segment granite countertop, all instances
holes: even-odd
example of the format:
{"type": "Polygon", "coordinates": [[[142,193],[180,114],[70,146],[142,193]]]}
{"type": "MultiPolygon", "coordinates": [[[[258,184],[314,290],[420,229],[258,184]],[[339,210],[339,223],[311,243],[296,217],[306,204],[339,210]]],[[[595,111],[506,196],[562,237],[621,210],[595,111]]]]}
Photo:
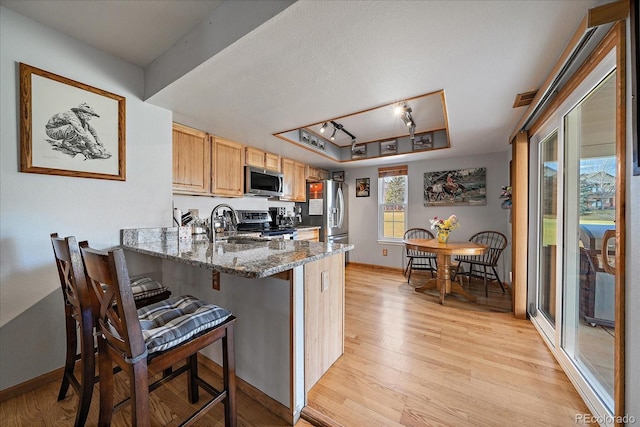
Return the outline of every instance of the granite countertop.
{"type": "Polygon", "coordinates": [[[204,239],[190,239],[178,240],[177,228],[163,228],[161,229],[138,229],[121,231],[122,248],[139,253],[180,262],[229,274],[250,278],[263,278],[298,266],[353,249],[353,245],[290,240],[261,240],[253,238],[244,239],[238,242],[219,241],[213,244],[204,239]]]}

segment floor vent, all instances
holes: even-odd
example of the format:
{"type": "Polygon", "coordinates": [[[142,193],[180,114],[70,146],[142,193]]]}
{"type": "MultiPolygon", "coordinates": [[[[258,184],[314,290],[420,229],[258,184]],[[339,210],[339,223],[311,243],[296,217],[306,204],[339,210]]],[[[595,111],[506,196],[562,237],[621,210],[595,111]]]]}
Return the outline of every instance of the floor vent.
{"type": "Polygon", "coordinates": [[[537,90],[533,90],[535,91],[531,91],[523,93],[517,95],[514,103],[513,108],[515,108],[528,105],[532,102],[537,93],[537,90]]]}

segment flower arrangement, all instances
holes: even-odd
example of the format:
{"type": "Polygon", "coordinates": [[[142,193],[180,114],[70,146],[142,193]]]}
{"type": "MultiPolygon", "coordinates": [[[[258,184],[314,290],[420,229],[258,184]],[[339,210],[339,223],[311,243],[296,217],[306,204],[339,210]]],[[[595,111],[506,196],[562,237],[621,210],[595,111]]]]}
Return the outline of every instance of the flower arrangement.
{"type": "Polygon", "coordinates": [[[449,238],[450,232],[460,227],[457,217],[455,215],[451,215],[448,219],[439,219],[437,216],[430,220],[431,225],[431,229],[437,229],[437,239],[439,243],[447,243],[449,238]]]}
{"type": "Polygon", "coordinates": [[[460,225],[456,216],[457,215],[452,215],[447,219],[441,219],[437,217],[437,216],[430,220],[431,225],[431,229],[451,231],[456,229],[460,227],[460,225]]]}

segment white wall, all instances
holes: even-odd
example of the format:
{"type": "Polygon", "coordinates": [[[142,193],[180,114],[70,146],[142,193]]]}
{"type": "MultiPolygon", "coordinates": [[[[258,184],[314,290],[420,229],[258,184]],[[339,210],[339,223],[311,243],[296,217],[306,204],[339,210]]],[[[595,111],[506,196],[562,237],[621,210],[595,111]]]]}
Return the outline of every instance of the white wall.
{"type": "Polygon", "coordinates": [[[0,86],[1,90],[0,121],[0,390],[62,367],[64,359],[64,342],[63,301],[48,234],[56,232],[63,236],[74,235],[81,239],[88,239],[93,247],[103,248],[119,244],[119,230],[123,228],[170,225],[172,197],[171,190],[171,112],[142,102],[143,84],[143,71],[139,68],[103,53],[65,35],[51,30],[4,7],[0,7],[0,86]],[[126,182],[23,173],[18,172],[19,156],[19,126],[18,122],[19,88],[18,65],[19,61],[119,95],[126,97],[126,182]]]}
{"type": "MultiPolygon", "coordinates": [[[[500,198],[501,187],[509,183],[508,151],[504,152],[477,156],[398,163],[408,165],[409,196],[408,219],[408,228],[415,227],[430,228],[429,219],[435,216],[444,217],[454,214],[458,217],[461,227],[453,232],[451,239],[465,241],[477,232],[485,230],[498,231],[508,236],[510,210],[502,210],[500,198]],[[487,205],[480,206],[425,207],[423,194],[424,184],[424,172],[430,172],[470,168],[486,167],[487,205]]],[[[355,249],[348,254],[351,262],[380,265],[402,269],[406,263],[404,256],[404,248],[402,244],[377,243],[378,166],[372,166],[346,170],[345,181],[349,186],[349,229],[350,243],[355,244],[355,249]],[[355,197],[355,180],[359,178],[371,178],[370,197],[355,197]],[[386,257],[382,255],[383,248],[389,252],[386,257]]],[[[500,260],[499,275],[508,282],[510,266],[510,241],[508,246],[500,260]]]]}
{"type": "MultiPolygon", "coordinates": [[[[632,116],[633,110],[631,105],[632,99],[631,93],[632,71],[630,64],[631,52],[631,43],[627,43],[627,149],[626,180],[627,184],[626,195],[626,269],[625,286],[626,294],[625,325],[626,329],[625,340],[625,356],[626,414],[635,417],[636,423],[640,421],[640,311],[637,304],[640,300],[640,250],[640,176],[633,176],[633,142],[632,116]]],[[[627,30],[630,25],[627,21],[627,30]]],[[[640,144],[640,140],[635,143],[640,144]]]]}

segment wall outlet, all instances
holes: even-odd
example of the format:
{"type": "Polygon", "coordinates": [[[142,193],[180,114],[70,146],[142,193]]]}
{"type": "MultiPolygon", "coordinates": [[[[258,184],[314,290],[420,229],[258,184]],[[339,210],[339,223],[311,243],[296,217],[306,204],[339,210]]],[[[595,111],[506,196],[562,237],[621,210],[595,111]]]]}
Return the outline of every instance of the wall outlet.
{"type": "Polygon", "coordinates": [[[322,292],[326,291],[329,287],[329,272],[327,271],[323,271],[321,274],[321,292],[322,292]]]}
{"type": "Polygon", "coordinates": [[[387,249],[383,249],[382,252],[383,256],[387,256],[388,255],[388,251],[387,249]]]}

